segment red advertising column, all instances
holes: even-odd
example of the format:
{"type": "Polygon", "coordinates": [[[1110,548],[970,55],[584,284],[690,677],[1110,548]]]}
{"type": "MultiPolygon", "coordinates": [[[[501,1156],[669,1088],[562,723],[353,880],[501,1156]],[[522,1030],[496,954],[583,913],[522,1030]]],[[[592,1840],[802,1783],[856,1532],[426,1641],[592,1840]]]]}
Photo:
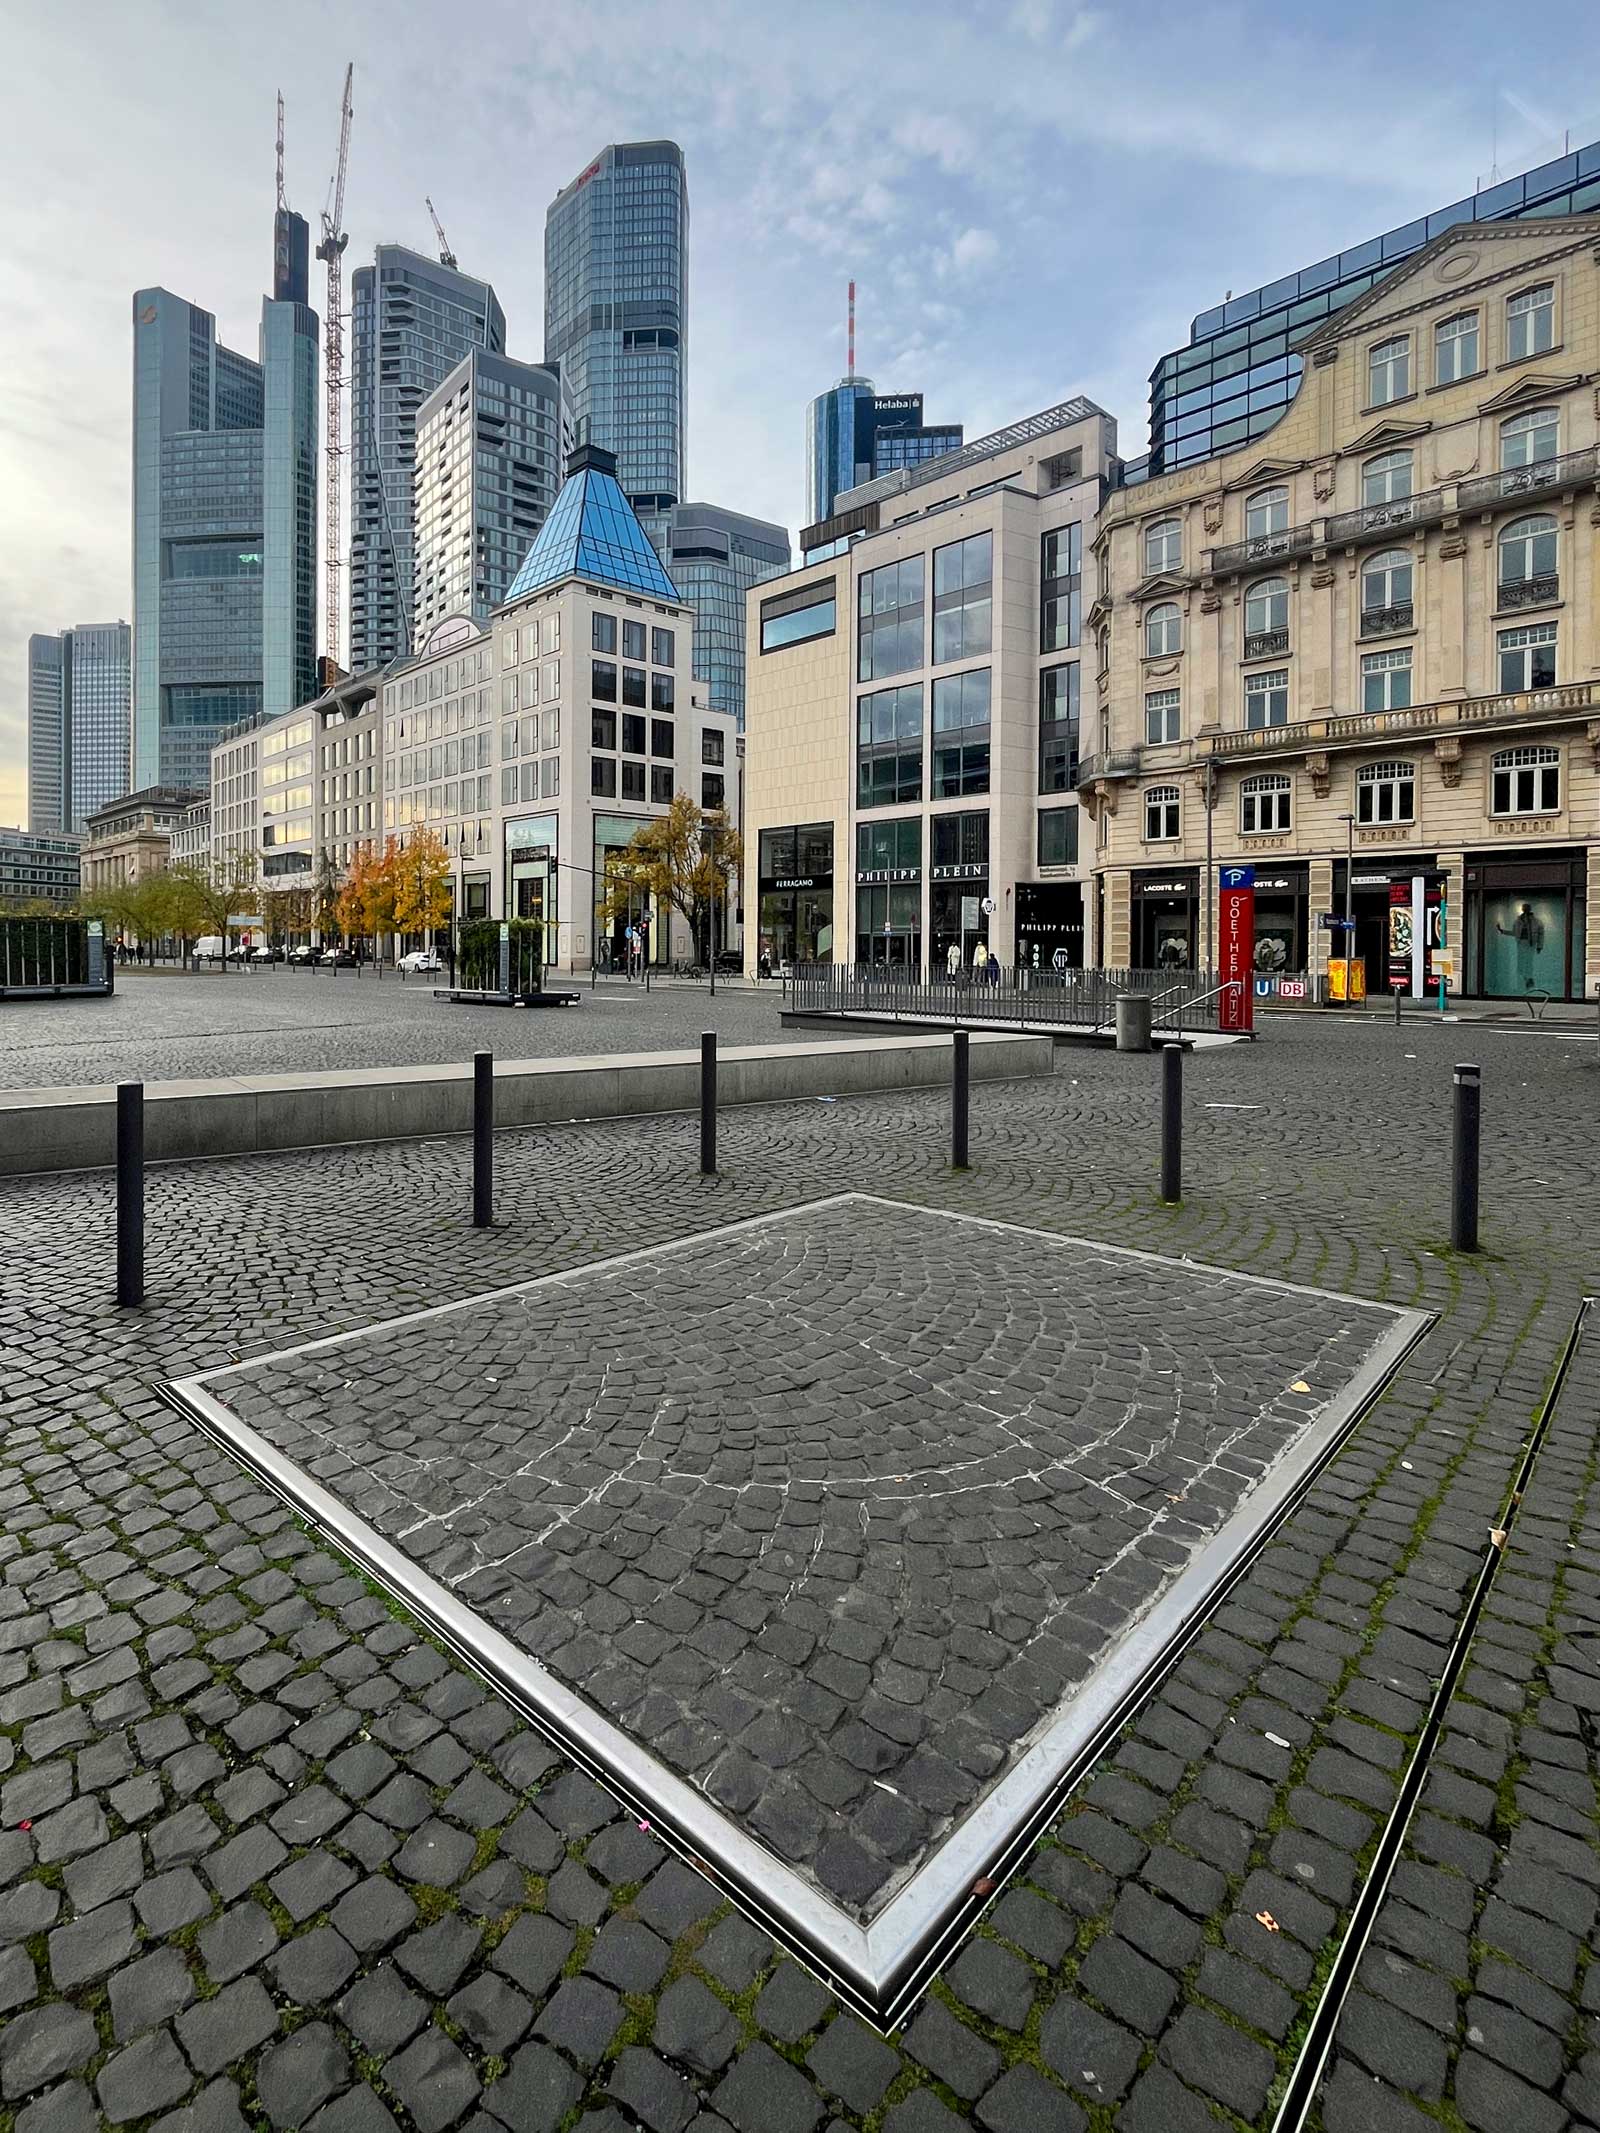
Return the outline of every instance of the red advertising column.
{"type": "Polygon", "coordinates": [[[1254,902],[1255,894],[1254,869],[1250,865],[1220,868],[1220,957],[1219,980],[1226,988],[1219,998],[1219,1028],[1224,1031],[1253,1032],[1254,902]]]}

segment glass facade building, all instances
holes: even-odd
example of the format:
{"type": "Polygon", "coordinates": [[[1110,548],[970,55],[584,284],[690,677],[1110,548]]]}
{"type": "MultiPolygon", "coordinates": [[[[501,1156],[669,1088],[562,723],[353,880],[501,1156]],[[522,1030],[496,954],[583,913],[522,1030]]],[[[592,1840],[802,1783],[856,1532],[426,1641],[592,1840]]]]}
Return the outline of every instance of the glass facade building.
{"type": "Polygon", "coordinates": [[[685,491],[686,276],[689,214],[683,151],[669,140],[608,145],[556,198],[547,212],[545,228],[545,363],[558,367],[571,390],[578,437],[615,454],[619,484],[658,549],[665,549],[668,515],[685,491]]]}
{"type": "Polygon", "coordinates": [[[67,815],[70,802],[70,744],[67,715],[71,644],[70,633],[52,634],[30,634],[28,645],[27,711],[28,715],[28,827],[36,833],[59,832],[68,827],[67,815]]]}
{"type": "Polygon", "coordinates": [[[790,569],[791,553],[787,528],[707,504],[685,503],[676,507],[670,518],[666,557],[669,573],[682,598],[695,609],[693,674],[707,684],[710,707],[735,717],[740,731],[745,727],[745,595],[752,586],[790,569]]]}
{"type": "Polygon", "coordinates": [[[447,615],[466,612],[481,622],[502,602],[554,502],[573,429],[560,378],[553,370],[473,349],[417,411],[414,634],[419,645],[447,615]]]}
{"type": "Polygon", "coordinates": [[[352,277],[350,447],[353,470],[350,539],[350,668],[359,674],[408,653],[418,637],[413,610],[416,563],[414,541],[417,422],[424,402],[473,348],[504,353],[505,314],[490,285],[401,246],[377,246],[373,266],[359,268],[352,277]]]}
{"type": "Polygon", "coordinates": [[[1193,322],[1189,347],[1165,355],[1150,376],[1150,454],[1125,468],[1124,479],[1133,483],[1237,448],[1273,426],[1296,394],[1303,365],[1295,350],[1304,337],[1426,243],[1457,224],[1600,212],[1600,143],[1595,143],[1202,312],[1193,322]]]}
{"type": "Polygon", "coordinates": [[[965,436],[962,425],[926,425],[921,394],[876,395],[870,379],[848,376],[811,402],[807,414],[806,524],[815,524],[832,516],[838,495],[883,473],[921,463],[960,446],[965,436]]]}
{"type": "Polygon", "coordinates": [[[592,578],[613,587],[677,604],[680,596],[620,488],[615,456],[596,446],[586,444],[573,451],[558,499],[506,595],[507,605],[571,577],[592,578]]]}
{"type": "Polygon", "coordinates": [[[134,296],[133,662],[131,759],[125,784],[204,787],[213,742],[240,718],[280,713],[315,693],[316,575],[318,319],[303,302],[264,300],[257,361],[218,345],[213,315],[158,288],[134,296]]]}

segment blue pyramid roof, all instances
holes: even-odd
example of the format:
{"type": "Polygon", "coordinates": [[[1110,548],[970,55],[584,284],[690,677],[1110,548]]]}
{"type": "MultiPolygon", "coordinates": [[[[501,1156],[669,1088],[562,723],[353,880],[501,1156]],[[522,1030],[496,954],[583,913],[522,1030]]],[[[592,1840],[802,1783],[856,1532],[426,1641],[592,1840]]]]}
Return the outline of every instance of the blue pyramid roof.
{"type": "Polygon", "coordinates": [[[506,596],[506,605],[574,576],[682,605],[681,598],[613,474],[603,462],[611,457],[592,448],[575,454],[572,469],[506,596]]]}

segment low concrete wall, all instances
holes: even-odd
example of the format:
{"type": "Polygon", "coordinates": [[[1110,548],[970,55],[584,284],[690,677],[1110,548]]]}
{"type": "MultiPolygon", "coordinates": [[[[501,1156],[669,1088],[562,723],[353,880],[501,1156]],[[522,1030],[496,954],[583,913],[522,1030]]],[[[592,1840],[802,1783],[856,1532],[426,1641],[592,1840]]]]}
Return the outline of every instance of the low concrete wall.
{"type": "MultiPolygon", "coordinates": [[[[147,1160],[160,1161],[468,1132],[472,1121],[471,1063],[146,1085],[145,1140],[147,1160]]],[[[496,1062],[496,1124],[512,1126],[696,1109],[699,1101],[699,1053],[695,1051],[496,1062]]],[[[947,1037],[919,1035],[730,1048],[719,1053],[718,1102],[724,1106],[941,1085],[950,1076],[951,1046],[947,1037]]],[[[115,1158],[115,1088],[100,1086],[0,1091],[0,1176],[109,1166],[115,1158]]],[[[972,1079],[1005,1079],[1051,1073],[1054,1051],[1048,1035],[972,1034],[969,1055],[972,1079]]]]}

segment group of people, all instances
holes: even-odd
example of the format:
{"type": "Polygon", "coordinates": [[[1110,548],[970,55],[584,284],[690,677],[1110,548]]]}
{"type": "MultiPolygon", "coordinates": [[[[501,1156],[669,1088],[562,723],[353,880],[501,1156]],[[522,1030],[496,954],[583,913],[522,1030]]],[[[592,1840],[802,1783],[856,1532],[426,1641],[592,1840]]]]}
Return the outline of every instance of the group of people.
{"type": "MultiPolygon", "coordinates": [[[[1003,974],[999,955],[991,953],[986,943],[980,939],[974,949],[971,962],[971,982],[977,985],[1001,986],[1003,974]]],[[[947,974],[952,981],[960,981],[964,974],[962,946],[959,941],[952,941],[947,949],[946,962],[947,974]]]]}

